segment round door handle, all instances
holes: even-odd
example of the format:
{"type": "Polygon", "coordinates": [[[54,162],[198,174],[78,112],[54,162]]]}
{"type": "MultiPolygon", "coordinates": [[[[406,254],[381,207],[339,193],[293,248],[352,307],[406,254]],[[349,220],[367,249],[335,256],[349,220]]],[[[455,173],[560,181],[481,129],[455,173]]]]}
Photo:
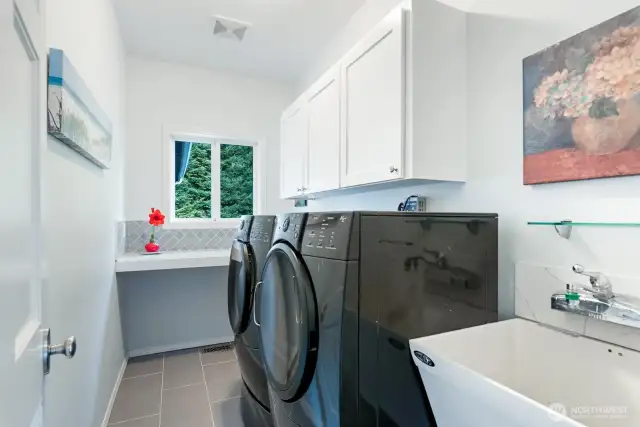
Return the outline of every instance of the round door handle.
{"type": "Polygon", "coordinates": [[[389,169],[390,173],[393,173],[398,172],[398,168],[394,167],[395,166],[390,166],[389,169]]]}
{"type": "Polygon", "coordinates": [[[72,336],[68,338],[61,344],[55,345],[51,345],[50,334],[50,329],[42,329],[42,347],[43,371],[46,376],[50,371],[50,358],[54,355],[63,355],[70,359],[75,356],[77,348],[76,338],[72,336]]]}
{"type": "Polygon", "coordinates": [[[63,355],[70,359],[74,357],[76,353],[77,345],[76,339],[73,335],[65,340],[63,344],[57,345],[49,346],[49,355],[63,355]]]}

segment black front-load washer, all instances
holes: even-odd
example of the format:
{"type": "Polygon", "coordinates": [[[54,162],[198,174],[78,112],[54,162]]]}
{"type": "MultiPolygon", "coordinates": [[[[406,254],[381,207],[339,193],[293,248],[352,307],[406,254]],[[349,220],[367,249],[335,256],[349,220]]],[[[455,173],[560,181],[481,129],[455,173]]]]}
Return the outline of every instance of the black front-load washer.
{"type": "Polygon", "coordinates": [[[260,342],[258,327],[253,317],[256,286],[267,254],[271,245],[275,220],[275,216],[242,216],[231,250],[229,269],[228,292],[228,302],[229,320],[235,336],[235,349],[243,381],[243,395],[247,404],[242,404],[242,415],[247,426],[271,426],[270,403],[266,378],[259,348],[260,342]]]}
{"type": "Polygon", "coordinates": [[[380,426],[391,427],[436,426],[426,393],[411,357],[408,341],[413,338],[479,325],[497,320],[497,215],[376,212],[339,212],[279,215],[273,244],[262,271],[258,317],[261,346],[269,387],[273,419],[277,427],[297,427],[380,426]]]}

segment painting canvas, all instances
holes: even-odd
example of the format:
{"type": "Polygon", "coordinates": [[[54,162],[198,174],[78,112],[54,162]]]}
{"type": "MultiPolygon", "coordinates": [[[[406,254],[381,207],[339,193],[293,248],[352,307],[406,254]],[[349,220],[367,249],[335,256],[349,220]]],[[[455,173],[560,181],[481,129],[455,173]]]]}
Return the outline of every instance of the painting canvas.
{"type": "Polygon", "coordinates": [[[523,60],[524,112],[524,184],[536,184],[640,174],[640,7],[638,7],[523,60]]]}
{"type": "Polygon", "coordinates": [[[107,168],[111,159],[112,139],[112,124],[104,112],[97,103],[79,74],[62,51],[57,49],[51,49],[49,55],[47,129],[50,134],[76,151],[103,169],[107,168]]]}

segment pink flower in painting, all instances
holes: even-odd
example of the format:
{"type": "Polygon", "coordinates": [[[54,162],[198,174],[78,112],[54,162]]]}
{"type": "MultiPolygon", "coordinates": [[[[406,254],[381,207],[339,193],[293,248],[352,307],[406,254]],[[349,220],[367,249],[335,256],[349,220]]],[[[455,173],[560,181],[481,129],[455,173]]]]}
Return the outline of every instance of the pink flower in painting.
{"type": "Polygon", "coordinates": [[[544,78],[537,88],[534,95],[534,105],[543,110],[543,116],[552,119],[559,117],[575,118],[588,115],[595,100],[603,98],[610,98],[614,101],[629,100],[636,94],[640,92],[640,27],[620,27],[593,45],[591,51],[594,55],[592,63],[587,66],[583,73],[574,70],[564,69],[544,78]]]}

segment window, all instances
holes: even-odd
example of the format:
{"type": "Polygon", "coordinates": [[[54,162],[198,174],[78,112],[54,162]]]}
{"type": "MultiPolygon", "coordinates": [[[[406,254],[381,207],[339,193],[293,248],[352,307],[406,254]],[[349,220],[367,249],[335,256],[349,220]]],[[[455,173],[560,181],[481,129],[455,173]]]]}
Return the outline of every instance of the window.
{"type": "Polygon", "coordinates": [[[257,187],[256,183],[257,161],[257,144],[243,141],[199,136],[173,135],[170,140],[171,146],[169,152],[170,164],[169,213],[168,227],[207,227],[216,225],[233,227],[241,215],[253,214],[257,212],[257,187]]]}
{"type": "Polygon", "coordinates": [[[220,144],[220,217],[225,219],[232,218],[238,218],[242,215],[254,214],[253,201],[253,147],[248,146],[225,144],[220,144]]]}
{"type": "Polygon", "coordinates": [[[175,141],[176,169],[176,180],[174,189],[175,197],[175,218],[185,219],[204,218],[211,218],[211,201],[212,197],[211,190],[212,186],[211,177],[211,144],[175,141]]]}

